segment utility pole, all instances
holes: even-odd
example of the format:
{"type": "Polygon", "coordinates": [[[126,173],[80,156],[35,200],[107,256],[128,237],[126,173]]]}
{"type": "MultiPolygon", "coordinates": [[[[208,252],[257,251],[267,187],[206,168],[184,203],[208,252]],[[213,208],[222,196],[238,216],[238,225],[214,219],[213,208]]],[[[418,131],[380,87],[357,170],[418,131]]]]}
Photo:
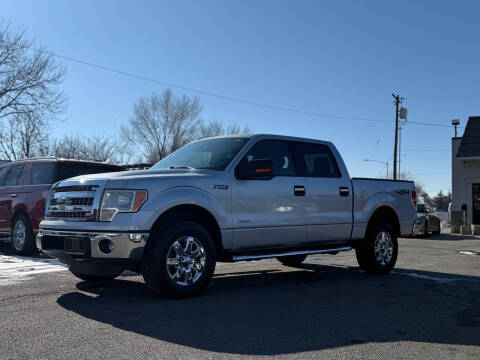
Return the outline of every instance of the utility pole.
{"type": "Polygon", "coordinates": [[[392,97],[394,98],[394,104],[396,108],[395,117],[395,133],[394,154],[394,158],[393,179],[397,181],[397,171],[398,145],[398,141],[399,119],[399,105],[403,102],[404,98],[402,98],[398,95],[396,95],[392,93],[392,97]]]}

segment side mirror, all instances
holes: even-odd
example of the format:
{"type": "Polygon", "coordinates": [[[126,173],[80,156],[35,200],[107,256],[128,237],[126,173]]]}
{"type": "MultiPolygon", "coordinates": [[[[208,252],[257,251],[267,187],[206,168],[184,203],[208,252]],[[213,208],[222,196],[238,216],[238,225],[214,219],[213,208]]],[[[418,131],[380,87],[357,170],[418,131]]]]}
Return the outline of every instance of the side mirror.
{"type": "Polygon", "coordinates": [[[252,161],[249,163],[242,161],[236,169],[235,172],[237,179],[244,180],[270,180],[273,176],[273,161],[270,159],[258,159],[252,161]]]}

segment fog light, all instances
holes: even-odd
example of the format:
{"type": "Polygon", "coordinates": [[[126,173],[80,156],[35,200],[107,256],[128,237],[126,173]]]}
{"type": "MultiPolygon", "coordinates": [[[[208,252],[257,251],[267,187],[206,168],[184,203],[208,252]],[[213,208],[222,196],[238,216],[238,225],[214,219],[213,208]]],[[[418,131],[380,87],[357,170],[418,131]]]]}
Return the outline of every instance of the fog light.
{"type": "Polygon", "coordinates": [[[104,254],[109,254],[113,252],[114,250],[114,243],[111,241],[107,239],[103,239],[99,241],[98,246],[100,252],[104,254]]]}

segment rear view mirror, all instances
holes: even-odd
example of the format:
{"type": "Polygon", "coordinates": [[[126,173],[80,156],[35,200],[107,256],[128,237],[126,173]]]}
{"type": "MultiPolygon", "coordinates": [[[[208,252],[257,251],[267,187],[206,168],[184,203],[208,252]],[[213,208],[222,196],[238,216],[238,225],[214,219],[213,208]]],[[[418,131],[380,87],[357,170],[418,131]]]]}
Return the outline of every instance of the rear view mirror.
{"type": "Polygon", "coordinates": [[[255,180],[267,180],[273,178],[273,161],[270,159],[260,159],[256,160],[252,160],[250,163],[245,162],[244,164],[240,163],[235,172],[237,178],[241,180],[248,180],[246,179],[255,180]]]}

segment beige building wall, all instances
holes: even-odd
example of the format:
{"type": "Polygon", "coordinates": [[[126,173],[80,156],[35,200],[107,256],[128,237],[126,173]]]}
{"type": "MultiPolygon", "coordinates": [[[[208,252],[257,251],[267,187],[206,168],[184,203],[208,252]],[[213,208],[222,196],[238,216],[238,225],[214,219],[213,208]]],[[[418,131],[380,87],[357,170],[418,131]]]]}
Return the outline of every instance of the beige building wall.
{"type": "Polygon", "coordinates": [[[456,157],[462,138],[452,138],[452,193],[453,195],[451,211],[452,221],[452,233],[459,233],[459,226],[462,225],[463,219],[463,214],[461,208],[463,203],[467,205],[467,226],[472,225],[472,184],[480,183],[480,160],[459,160],[456,157]]]}

